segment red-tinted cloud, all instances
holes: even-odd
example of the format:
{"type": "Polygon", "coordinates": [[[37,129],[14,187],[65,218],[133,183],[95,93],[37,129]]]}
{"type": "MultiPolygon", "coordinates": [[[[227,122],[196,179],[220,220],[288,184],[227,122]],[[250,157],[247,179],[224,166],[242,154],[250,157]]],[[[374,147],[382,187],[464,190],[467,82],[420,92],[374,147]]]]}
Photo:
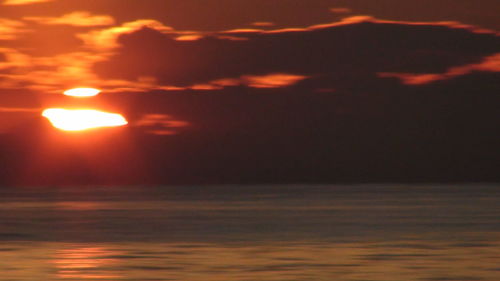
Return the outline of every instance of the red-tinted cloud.
{"type": "Polygon", "coordinates": [[[22,21],[12,20],[10,19],[0,18],[0,40],[13,40],[17,38],[22,34],[26,32],[27,32],[25,25],[22,21]]]}
{"type": "Polygon", "coordinates": [[[132,126],[143,128],[146,133],[157,135],[162,135],[166,136],[169,135],[175,135],[180,128],[184,128],[189,126],[189,123],[184,121],[176,120],[172,117],[168,115],[164,114],[144,114],[141,119],[136,121],[132,126]]]}
{"type": "Polygon", "coordinates": [[[99,26],[108,26],[114,24],[114,20],[111,16],[105,15],[92,15],[91,13],[83,11],[71,12],[73,13],[66,14],[60,17],[25,17],[24,20],[36,22],[40,24],[53,25],[61,25],[80,26],[84,27],[99,26]]]}
{"type": "Polygon", "coordinates": [[[481,62],[462,66],[452,67],[443,73],[411,74],[413,73],[379,73],[379,77],[395,77],[400,79],[404,84],[411,85],[417,85],[428,84],[436,81],[452,79],[453,78],[471,73],[475,71],[490,72],[500,72],[500,53],[487,57],[481,62]]]}
{"type": "Polygon", "coordinates": [[[336,7],[334,8],[330,8],[330,11],[335,14],[348,14],[352,12],[353,11],[349,8],[343,7],[336,7]]]}
{"type": "Polygon", "coordinates": [[[3,5],[9,6],[28,5],[38,3],[51,2],[56,0],[5,0],[3,3],[3,5]]]}

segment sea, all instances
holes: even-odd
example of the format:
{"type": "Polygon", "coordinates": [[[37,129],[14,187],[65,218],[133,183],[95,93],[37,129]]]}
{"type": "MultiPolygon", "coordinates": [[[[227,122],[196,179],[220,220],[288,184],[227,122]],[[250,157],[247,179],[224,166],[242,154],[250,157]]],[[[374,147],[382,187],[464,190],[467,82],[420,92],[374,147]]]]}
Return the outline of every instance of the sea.
{"type": "Polygon", "coordinates": [[[404,184],[320,185],[297,184],[291,185],[145,186],[90,186],[4,187],[0,188],[0,281],[100,280],[171,281],[382,281],[476,281],[500,281],[500,186],[496,184],[404,184]]]}

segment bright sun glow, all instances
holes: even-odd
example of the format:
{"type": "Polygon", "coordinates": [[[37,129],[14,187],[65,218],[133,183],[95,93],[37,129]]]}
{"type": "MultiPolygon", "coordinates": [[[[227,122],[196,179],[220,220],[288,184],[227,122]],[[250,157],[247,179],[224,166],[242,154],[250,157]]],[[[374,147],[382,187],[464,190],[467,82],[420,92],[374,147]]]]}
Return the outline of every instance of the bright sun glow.
{"type": "Polygon", "coordinates": [[[80,131],[97,128],[122,126],[128,124],[126,120],[122,115],[113,113],[108,113],[100,111],[87,109],[72,110],[56,108],[51,108],[45,110],[41,115],[49,119],[53,126],[61,130],[68,131],[80,131]]]}
{"type": "Polygon", "coordinates": [[[76,89],[71,89],[64,92],[64,95],[68,96],[84,98],[87,97],[92,97],[98,95],[101,91],[97,89],[91,88],[74,88],[76,89]]]}

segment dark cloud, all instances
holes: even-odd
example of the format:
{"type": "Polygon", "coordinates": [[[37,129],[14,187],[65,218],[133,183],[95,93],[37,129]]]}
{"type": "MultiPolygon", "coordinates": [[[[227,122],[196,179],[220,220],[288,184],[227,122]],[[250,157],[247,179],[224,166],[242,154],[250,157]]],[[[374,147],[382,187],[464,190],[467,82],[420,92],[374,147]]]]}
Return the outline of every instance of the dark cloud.
{"type": "MultiPolygon", "coordinates": [[[[265,75],[280,73],[329,78],[348,76],[360,78],[382,72],[395,73],[446,73],[449,68],[482,62],[485,57],[500,51],[500,38],[491,33],[479,33],[470,28],[444,24],[393,23],[361,18],[355,18],[343,23],[319,26],[302,29],[267,31],[236,31],[211,34],[196,40],[178,41],[175,34],[167,34],[148,28],[144,28],[136,32],[121,36],[118,41],[122,46],[110,60],[97,64],[94,69],[102,77],[108,79],[123,79],[135,81],[142,77],[154,77],[160,85],[187,86],[230,78],[239,78],[246,75],[265,75]]],[[[352,81],[358,83],[363,81],[352,81]]]]}

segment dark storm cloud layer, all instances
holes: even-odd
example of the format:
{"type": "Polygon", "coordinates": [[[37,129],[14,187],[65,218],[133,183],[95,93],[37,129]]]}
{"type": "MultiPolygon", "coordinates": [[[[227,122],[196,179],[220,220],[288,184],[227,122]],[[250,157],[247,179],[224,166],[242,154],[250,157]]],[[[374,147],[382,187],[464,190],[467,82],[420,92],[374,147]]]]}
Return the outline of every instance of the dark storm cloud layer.
{"type": "Polygon", "coordinates": [[[452,67],[481,63],[486,57],[500,52],[500,38],[492,33],[478,33],[470,28],[444,24],[422,24],[385,22],[371,19],[355,18],[342,23],[310,27],[305,29],[266,31],[234,31],[212,34],[196,40],[180,41],[175,39],[176,34],[165,34],[146,27],[134,33],[124,35],[118,40],[122,46],[111,60],[96,64],[95,71],[104,78],[134,80],[146,77],[154,77],[160,85],[179,86],[187,86],[210,83],[214,84],[235,83],[231,79],[237,79],[246,75],[263,76],[276,73],[300,75],[322,80],[325,84],[320,87],[341,87],[348,83],[363,83],[361,79],[381,73],[407,73],[422,74],[445,73],[452,67]],[[333,82],[327,84],[328,78],[333,82]]]}

